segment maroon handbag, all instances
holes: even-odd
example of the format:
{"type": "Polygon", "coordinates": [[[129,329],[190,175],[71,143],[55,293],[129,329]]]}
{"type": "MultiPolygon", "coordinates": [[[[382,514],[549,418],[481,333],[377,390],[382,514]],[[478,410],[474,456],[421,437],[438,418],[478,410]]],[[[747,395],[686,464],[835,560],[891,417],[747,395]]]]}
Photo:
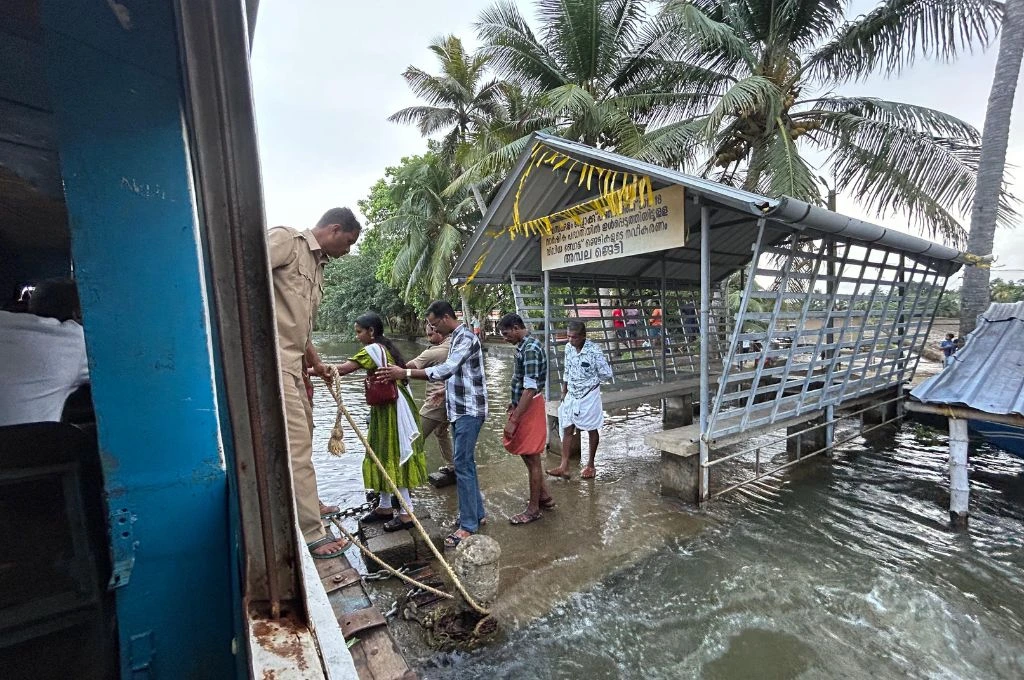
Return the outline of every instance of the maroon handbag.
{"type": "MultiPolygon", "coordinates": [[[[364,378],[366,403],[370,406],[385,406],[396,402],[398,398],[398,392],[397,385],[394,381],[388,380],[380,380],[376,379],[376,373],[372,372],[364,378]]],[[[382,347],[383,367],[388,367],[386,351],[382,347]]]]}

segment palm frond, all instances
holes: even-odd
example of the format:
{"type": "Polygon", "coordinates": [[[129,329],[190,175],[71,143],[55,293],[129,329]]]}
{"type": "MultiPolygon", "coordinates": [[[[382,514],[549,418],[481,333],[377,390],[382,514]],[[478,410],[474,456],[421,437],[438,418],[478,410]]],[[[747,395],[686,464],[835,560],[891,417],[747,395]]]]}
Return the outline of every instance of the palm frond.
{"type": "Polygon", "coordinates": [[[734,83],[724,92],[715,106],[708,115],[707,130],[709,138],[716,134],[723,119],[727,116],[735,116],[744,111],[761,113],[767,120],[773,120],[781,113],[783,106],[782,90],[771,80],[763,76],[753,75],[734,83]]]}
{"type": "Polygon", "coordinates": [[[501,0],[481,14],[475,26],[483,45],[480,52],[489,57],[493,68],[508,79],[528,89],[533,88],[541,91],[564,84],[567,80],[562,74],[557,63],[540,43],[514,3],[509,0],[501,0]]]}
{"type": "MultiPolygon", "coordinates": [[[[756,57],[751,48],[751,42],[737,32],[730,23],[710,15],[698,3],[687,0],[672,0],[666,4],[664,11],[678,21],[680,37],[685,50],[684,57],[697,63],[704,63],[717,70],[732,70],[738,63],[743,63],[752,69],[756,62],[756,57]]],[[[727,7],[732,7],[726,3],[722,3],[727,7]]]]}
{"type": "Polygon", "coordinates": [[[809,110],[791,114],[794,120],[801,119],[815,120],[821,111],[839,113],[848,113],[861,118],[939,136],[956,138],[972,144],[980,144],[981,138],[979,131],[968,123],[952,115],[927,107],[869,97],[825,97],[813,101],[813,106],[809,110]]]}
{"type": "Polygon", "coordinates": [[[961,138],[936,136],[925,130],[916,130],[894,122],[874,120],[844,112],[822,115],[821,120],[822,145],[832,150],[831,161],[839,176],[855,187],[855,194],[880,214],[895,209],[902,200],[899,192],[909,185],[938,203],[963,214],[968,214],[974,193],[979,155],[979,146],[961,138]],[[902,179],[892,184],[888,179],[889,174],[902,179]]]}
{"type": "Polygon", "coordinates": [[[766,143],[760,146],[752,156],[748,176],[758,177],[757,187],[746,187],[769,196],[789,196],[813,203],[820,203],[820,191],[813,171],[799,153],[796,143],[784,125],[779,121],[775,133],[767,137],[766,143]]]}
{"type": "Polygon", "coordinates": [[[976,47],[987,47],[994,38],[1001,20],[1003,3],[999,0],[885,0],[875,10],[843,25],[829,42],[822,46],[805,61],[804,71],[821,82],[836,83],[865,78],[872,73],[894,74],[913,64],[919,56],[942,60],[949,60],[976,47]]]}

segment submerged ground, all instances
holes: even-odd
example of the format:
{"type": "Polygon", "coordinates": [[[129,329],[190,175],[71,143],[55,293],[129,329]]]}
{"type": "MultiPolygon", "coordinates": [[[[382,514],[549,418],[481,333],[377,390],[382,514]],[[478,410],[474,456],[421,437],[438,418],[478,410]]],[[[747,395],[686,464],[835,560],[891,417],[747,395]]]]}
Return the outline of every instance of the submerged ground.
{"type": "MultiPolygon", "coordinates": [[[[523,463],[503,452],[499,439],[510,369],[509,354],[493,351],[486,362],[494,415],[481,434],[478,462],[490,520],[486,532],[502,544],[502,595],[496,610],[507,632],[501,643],[465,656],[440,656],[410,645],[409,659],[426,677],[477,678],[645,677],[776,678],[803,677],[1023,677],[1024,666],[1024,461],[980,444],[972,449],[972,519],[966,534],[948,531],[944,434],[910,421],[851,441],[830,463],[822,458],[788,474],[775,490],[728,497],[699,512],[659,495],[657,454],[643,445],[643,433],[662,427],[657,409],[644,408],[610,414],[594,480],[552,481],[552,492],[560,506],[535,524],[513,528],[506,518],[522,509],[526,483],[523,463]]],[[[362,500],[361,449],[352,433],[347,433],[348,455],[337,459],[326,453],[326,439],[333,421],[333,404],[326,390],[318,389],[315,413],[318,470],[323,498],[351,506],[362,500]]],[[[416,493],[417,507],[443,520],[456,515],[454,488],[416,493]]],[[[359,381],[351,380],[345,389],[351,409],[365,414],[359,381]]],[[[345,357],[355,346],[323,345],[326,354],[345,357]]],[[[427,451],[432,467],[441,463],[433,442],[427,451]]]]}

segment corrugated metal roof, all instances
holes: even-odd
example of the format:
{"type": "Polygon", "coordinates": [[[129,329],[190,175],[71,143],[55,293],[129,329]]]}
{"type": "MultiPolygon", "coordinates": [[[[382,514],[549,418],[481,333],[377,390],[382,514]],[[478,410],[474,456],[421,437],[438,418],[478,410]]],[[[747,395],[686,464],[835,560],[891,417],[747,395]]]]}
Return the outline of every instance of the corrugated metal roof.
{"type": "Polygon", "coordinates": [[[1012,414],[1024,415],[1024,302],[1010,304],[994,303],[980,316],[978,326],[965,338],[965,346],[956,353],[953,364],[915,388],[910,393],[912,397],[924,403],[963,406],[988,413],[1005,415],[1012,414]]]}
{"type": "MultiPolygon", "coordinates": [[[[949,274],[965,262],[959,251],[910,235],[818,208],[793,198],[769,198],[550,135],[538,134],[534,139],[575,159],[617,171],[650,176],[655,190],[674,185],[685,187],[688,205],[692,199],[713,208],[711,280],[721,280],[750,261],[760,219],[765,217],[769,240],[776,243],[794,232],[830,234],[890,247],[928,262],[949,274]]],[[[482,255],[488,255],[474,280],[480,283],[506,282],[510,274],[533,275],[541,272],[539,238],[490,237],[513,222],[513,207],[520,179],[529,161],[533,144],[529,144],[498,192],[452,273],[453,280],[465,281],[482,255]]],[[[593,198],[600,192],[596,186],[591,191],[545,164],[533,168],[522,188],[519,204],[522,221],[548,215],[593,198]]],[[[685,246],[665,252],[667,279],[696,285],[699,281],[700,210],[686,210],[688,237],[685,246]]],[[[661,277],[661,252],[558,269],[558,273],[591,276],[661,277]]]]}

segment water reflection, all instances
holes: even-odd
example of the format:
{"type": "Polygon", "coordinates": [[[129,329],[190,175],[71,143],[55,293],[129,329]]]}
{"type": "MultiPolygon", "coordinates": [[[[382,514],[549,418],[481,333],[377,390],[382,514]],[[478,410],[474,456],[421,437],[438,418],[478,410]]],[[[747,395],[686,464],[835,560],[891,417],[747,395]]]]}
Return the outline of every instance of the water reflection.
{"type": "MultiPolygon", "coordinates": [[[[965,534],[948,531],[945,439],[908,422],[895,431],[847,443],[830,464],[823,460],[787,474],[786,481],[751,495],[729,496],[697,514],[658,495],[656,454],[642,444],[642,433],[661,426],[653,409],[610,414],[599,453],[597,481],[552,484],[559,508],[534,525],[514,529],[502,518],[519,510],[527,483],[521,465],[500,450],[498,418],[490,421],[481,437],[480,470],[492,522],[487,529],[502,545],[503,618],[510,631],[504,643],[461,657],[414,659],[428,678],[747,678],[863,678],[868,677],[1021,678],[1024,668],[1024,461],[983,445],[972,448],[972,523],[965,534]]],[[[334,416],[326,391],[317,391],[317,455],[323,494],[343,503],[361,500],[360,449],[352,433],[345,435],[351,455],[326,461],[325,445],[334,416]]],[[[491,355],[487,364],[493,411],[504,412],[508,357],[491,355]]],[[[441,517],[454,515],[454,493],[429,490],[418,495],[416,503],[441,517]]],[[[348,405],[366,417],[359,382],[347,384],[348,405]]]]}

